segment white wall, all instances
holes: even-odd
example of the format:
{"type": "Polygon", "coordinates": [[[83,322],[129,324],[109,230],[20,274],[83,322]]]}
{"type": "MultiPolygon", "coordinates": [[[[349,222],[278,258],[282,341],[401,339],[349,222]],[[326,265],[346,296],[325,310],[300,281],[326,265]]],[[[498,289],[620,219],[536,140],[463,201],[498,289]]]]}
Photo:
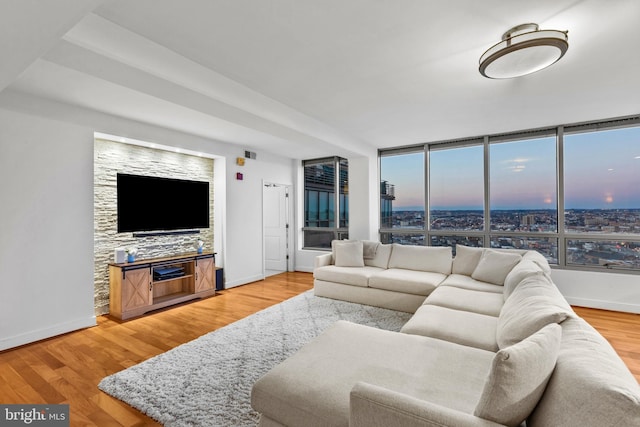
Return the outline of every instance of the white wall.
{"type": "Polygon", "coordinates": [[[551,278],[571,305],[637,313],[640,313],[640,276],[636,275],[602,272],[595,272],[553,269],[551,278]]]}
{"type": "Polygon", "coordinates": [[[93,129],[37,118],[0,109],[0,279],[1,283],[0,312],[0,350],[72,330],[94,325],[93,292],[93,129]]]}
{"type": "Polygon", "coordinates": [[[378,183],[377,158],[377,153],[373,151],[369,157],[359,157],[349,158],[349,176],[348,180],[349,186],[349,239],[372,240],[378,240],[379,218],[379,194],[380,188],[378,183]]]}
{"type": "MultiPolygon", "coordinates": [[[[263,279],[263,232],[262,228],[263,212],[262,208],[263,186],[263,181],[287,185],[293,185],[293,165],[291,160],[271,155],[265,152],[257,151],[257,159],[245,159],[244,167],[235,164],[236,157],[243,157],[244,151],[236,149],[236,155],[229,159],[227,163],[227,226],[225,268],[226,286],[227,288],[263,279]],[[243,174],[243,180],[237,180],[235,175],[239,172],[243,174]]],[[[296,203],[295,198],[291,203],[296,203]]],[[[290,225],[295,228],[295,223],[290,225]]]]}
{"type": "Polygon", "coordinates": [[[12,347],[95,324],[93,294],[94,285],[93,248],[93,151],[94,131],[207,153],[222,157],[215,160],[214,171],[215,249],[218,253],[216,263],[223,266],[227,286],[235,286],[263,278],[262,231],[262,180],[292,185],[294,169],[291,160],[266,154],[257,149],[257,160],[248,160],[243,168],[235,166],[235,159],[244,155],[243,148],[130,120],[5,90],[0,101],[0,295],[0,350],[12,347]],[[244,181],[235,181],[235,172],[244,172],[244,181]]]}

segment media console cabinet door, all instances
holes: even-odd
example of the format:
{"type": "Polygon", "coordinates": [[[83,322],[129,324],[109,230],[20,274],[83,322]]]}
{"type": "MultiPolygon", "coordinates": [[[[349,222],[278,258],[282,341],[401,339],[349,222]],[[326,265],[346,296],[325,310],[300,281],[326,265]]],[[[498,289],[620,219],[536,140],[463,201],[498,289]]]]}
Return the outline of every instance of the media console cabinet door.
{"type": "Polygon", "coordinates": [[[215,288],[215,276],[214,272],[215,266],[213,257],[209,257],[205,258],[196,258],[196,272],[195,289],[195,293],[197,293],[210,290],[215,288]]]}
{"type": "Polygon", "coordinates": [[[150,270],[147,266],[146,268],[130,269],[126,269],[123,273],[123,278],[121,286],[122,309],[123,313],[134,309],[151,305],[152,301],[152,294],[150,270]]]}

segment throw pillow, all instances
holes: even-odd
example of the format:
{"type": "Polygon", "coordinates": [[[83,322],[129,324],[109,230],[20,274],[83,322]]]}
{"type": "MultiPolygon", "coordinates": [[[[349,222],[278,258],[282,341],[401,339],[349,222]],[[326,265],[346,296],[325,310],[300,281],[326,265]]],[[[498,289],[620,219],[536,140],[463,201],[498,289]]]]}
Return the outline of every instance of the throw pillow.
{"type": "Polygon", "coordinates": [[[547,260],[540,252],[533,250],[528,250],[523,256],[523,260],[528,260],[532,261],[538,265],[546,274],[551,274],[551,268],[547,260]]]}
{"type": "Polygon", "coordinates": [[[499,348],[504,348],[522,341],[546,325],[553,323],[561,323],[574,312],[556,287],[544,274],[540,272],[523,280],[515,289],[506,301],[502,308],[497,322],[496,339],[499,348]]]}
{"type": "MultiPolygon", "coordinates": [[[[387,269],[392,249],[392,244],[379,244],[377,248],[376,253],[374,257],[370,259],[364,258],[364,262],[365,266],[371,266],[380,268],[387,269]]],[[[364,242],[363,244],[363,255],[364,253],[364,242]]]]}
{"type": "Polygon", "coordinates": [[[380,247],[380,242],[373,241],[363,240],[363,258],[366,260],[374,259],[376,255],[379,245],[380,247]]]}
{"type": "Polygon", "coordinates": [[[477,266],[471,275],[473,279],[499,285],[503,285],[506,277],[511,270],[522,258],[519,254],[500,252],[486,249],[484,252],[477,266]]]}
{"type": "Polygon", "coordinates": [[[335,266],[344,267],[364,267],[363,250],[363,243],[360,241],[335,241],[334,248],[335,266]]]}
{"type": "Polygon", "coordinates": [[[550,324],[523,341],[510,347],[498,351],[493,359],[491,369],[486,380],[483,391],[474,412],[476,416],[508,426],[519,426],[531,413],[540,399],[555,367],[560,346],[561,338],[561,327],[556,324],[550,324]]]}
{"type": "Polygon", "coordinates": [[[543,271],[538,264],[523,257],[523,260],[516,265],[507,275],[504,281],[504,285],[503,296],[505,301],[522,281],[527,277],[538,274],[543,274],[543,271]]]}
{"type": "Polygon", "coordinates": [[[453,261],[452,274],[459,274],[471,276],[478,264],[485,249],[481,248],[469,247],[461,245],[456,245],[456,254],[453,261]]]}

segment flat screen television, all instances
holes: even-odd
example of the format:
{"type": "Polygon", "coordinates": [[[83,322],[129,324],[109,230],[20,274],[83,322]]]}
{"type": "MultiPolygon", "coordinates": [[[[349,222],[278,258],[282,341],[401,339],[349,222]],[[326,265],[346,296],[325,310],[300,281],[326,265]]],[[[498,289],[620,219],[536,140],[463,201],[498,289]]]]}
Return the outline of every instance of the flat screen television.
{"type": "Polygon", "coordinates": [[[210,207],[208,182],[146,176],[117,173],[117,232],[166,231],[209,228],[209,219],[210,207]]]}

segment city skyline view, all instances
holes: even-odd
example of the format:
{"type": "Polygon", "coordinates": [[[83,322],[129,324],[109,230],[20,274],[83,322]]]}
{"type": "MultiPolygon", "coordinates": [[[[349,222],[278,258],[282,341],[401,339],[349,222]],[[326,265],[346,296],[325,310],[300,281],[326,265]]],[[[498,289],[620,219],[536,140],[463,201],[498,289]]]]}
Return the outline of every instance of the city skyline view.
{"type": "MultiPolygon", "coordinates": [[[[640,241],[633,241],[623,236],[630,234],[640,234],[640,209],[577,209],[565,211],[564,231],[576,236],[565,240],[565,261],[567,265],[598,266],[609,268],[625,268],[640,269],[640,241]],[[593,240],[593,235],[611,235],[620,234],[620,238],[601,238],[593,240]]],[[[484,212],[476,210],[435,210],[431,211],[429,232],[426,228],[426,219],[424,211],[394,211],[390,219],[389,230],[381,233],[382,242],[415,245],[426,245],[429,238],[431,246],[451,246],[454,252],[457,244],[468,246],[481,247],[485,246],[484,222],[484,212]]],[[[557,210],[499,210],[497,214],[491,213],[488,247],[504,249],[525,249],[538,251],[552,264],[558,264],[559,238],[549,234],[558,232],[557,217],[557,210]]]]}
{"type": "MultiPolygon", "coordinates": [[[[634,127],[595,132],[568,134],[564,136],[564,197],[565,209],[631,209],[640,208],[640,128],[634,127]]],[[[557,209],[556,178],[556,137],[548,137],[489,144],[490,179],[490,210],[541,209],[557,209]]],[[[484,206],[484,176],[483,145],[430,150],[430,209],[435,210],[482,210],[484,206]]],[[[425,211],[425,162],[424,153],[420,152],[385,157],[381,157],[381,178],[396,188],[392,211],[425,211]]]]}

